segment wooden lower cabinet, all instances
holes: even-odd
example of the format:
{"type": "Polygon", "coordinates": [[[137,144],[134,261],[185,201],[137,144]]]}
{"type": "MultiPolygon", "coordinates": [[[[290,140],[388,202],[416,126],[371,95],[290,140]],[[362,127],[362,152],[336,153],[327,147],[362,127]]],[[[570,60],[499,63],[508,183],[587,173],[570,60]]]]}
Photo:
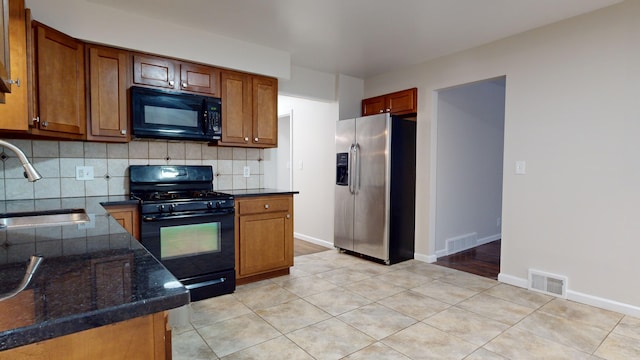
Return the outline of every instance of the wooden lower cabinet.
{"type": "Polygon", "coordinates": [[[140,238],[140,223],[138,207],[135,203],[132,205],[105,205],[104,207],[115,220],[132,235],[139,240],[140,238]]]}
{"type": "Polygon", "coordinates": [[[289,269],[293,264],[293,195],[279,195],[244,198],[236,198],[236,271],[237,283],[241,284],[289,273],[289,269]]]}
{"type": "Polygon", "coordinates": [[[0,360],[11,359],[62,359],[66,360],[103,359],[171,359],[171,333],[167,325],[167,317],[166,312],[160,312],[63,336],[15,348],[0,352],[0,360]]]}

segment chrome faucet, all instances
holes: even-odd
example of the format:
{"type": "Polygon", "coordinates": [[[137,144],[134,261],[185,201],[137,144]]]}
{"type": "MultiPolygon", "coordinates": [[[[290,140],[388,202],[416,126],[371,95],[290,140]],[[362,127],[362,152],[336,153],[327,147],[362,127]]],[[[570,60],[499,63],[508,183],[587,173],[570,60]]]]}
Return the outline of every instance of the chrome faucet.
{"type": "Polygon", "coordinates": [[[4,146],[15,153],[22,164],[24,171],[24,176],[29,180],[27,181],[33,182],[38,180],[42,178],[42,177],[38,172],[31,164],[24,153],[19,148],[12,144],[0,139],[0,145],[4,146]]]}
{"type": "Polygon", "coordinates": [[[24,276],[21,282],[18,287],[8,293],[0,294],[0,301],[2,301],[13,297],[17,295],[27,287],[31,281],[34,275],[40,264],[44,259],[42,256],[35,255],[31,256],[31,257],[24,276]]]}

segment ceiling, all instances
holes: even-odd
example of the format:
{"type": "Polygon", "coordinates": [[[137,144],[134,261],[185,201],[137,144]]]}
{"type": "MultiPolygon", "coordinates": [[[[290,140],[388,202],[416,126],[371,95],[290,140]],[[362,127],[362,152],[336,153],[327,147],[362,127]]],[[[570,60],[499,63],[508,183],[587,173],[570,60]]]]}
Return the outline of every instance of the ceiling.
{"type": "Polygon", "coordinates": [[[291,53],[291,65],[331,73],[339,73],[360,78],[364,78],[453,53],[617,3],[623,0],[180,0],[85,0],[149,17],[284,51],[291,53]]]}

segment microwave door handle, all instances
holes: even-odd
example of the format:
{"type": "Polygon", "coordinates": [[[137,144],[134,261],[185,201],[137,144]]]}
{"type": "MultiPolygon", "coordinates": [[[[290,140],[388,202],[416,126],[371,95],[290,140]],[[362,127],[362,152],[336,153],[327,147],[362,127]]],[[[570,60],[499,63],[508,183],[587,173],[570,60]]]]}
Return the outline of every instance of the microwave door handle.
{"type": "Polygon", "coordinates": [[[208,112],[209,111],[205,110],[203,112],[203,120],[202,125],[203,123],[203,128],[202,130],[203,134],[208,134],[209,125],[208,122],[209,121],[208,116],[208,112]]]}

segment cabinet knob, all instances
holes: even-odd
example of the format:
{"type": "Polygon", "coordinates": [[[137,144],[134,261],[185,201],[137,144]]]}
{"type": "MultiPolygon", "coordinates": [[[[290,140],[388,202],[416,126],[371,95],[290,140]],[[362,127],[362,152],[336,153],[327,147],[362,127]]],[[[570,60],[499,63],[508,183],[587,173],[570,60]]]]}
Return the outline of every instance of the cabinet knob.
{"type": "Polygon", "coordinates": [[[41,127],[46,127],[48,126],[48,122],[46,121],[41,121],[41,127]]]}
{"type": "Polygon", "coordinates": [[[287,214],[286,217],[288,219],[290,219],[291,215],[289,214],[287,214]]]}
{"type": "Polygon", "coordinates": [[[249,140],[248,136],[247,138],[246,136],[244,139],[245,142],[248,142],[249,140]]]}
{"type": "Polygon", "coordinates": [[[183,82],[182,85],[183,88],[187,88],[187,85],[189,85],[185,82],[183,82]]]}
{"type": "Polygon", "coordinates": [[[269,209],[270,205],[269,207],[269,204],[265,204],[264,207],[265,209],[269,209]]]}
{"type": "Polygon", "coordinates": [[[121,135],[126,135],[127,134],[127,130],[125,129],[121,129],[123,130],[120,130],[121,135]]]}
{"type": "Polygon", "coordinates": [[[259,139],[257,136],[255,139],[254,137],[254,142],[258,142],[259,140],[259,139]]]}
{"type": "Polygon", "coordinates": [[[173,80],[169,80],[168,82],[170,86],[173,86],[174,85],[174,81],[173,80]]]}
{"type": "Polygon", "coordinates": [[[390,108],[388,108],[387,107],[386,112],[390,112],[390,108]]]}
{"type": "Polygon", "coordinates": [[[379,112],[379,113],[383,113],[384,111],[382,108],[379,112]]]}

